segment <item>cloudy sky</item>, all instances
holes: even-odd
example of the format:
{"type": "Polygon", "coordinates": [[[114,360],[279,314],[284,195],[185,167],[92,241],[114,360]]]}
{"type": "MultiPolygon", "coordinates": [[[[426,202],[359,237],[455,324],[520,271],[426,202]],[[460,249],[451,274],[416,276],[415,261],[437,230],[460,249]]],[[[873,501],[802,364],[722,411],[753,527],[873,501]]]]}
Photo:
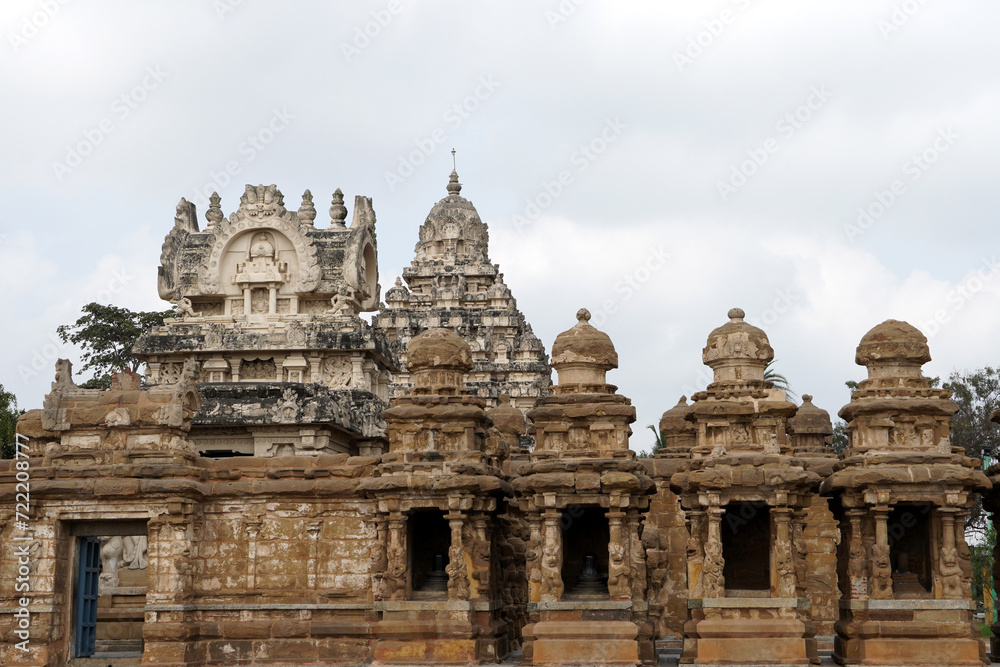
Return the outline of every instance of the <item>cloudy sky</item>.
{"type": "Polygon", "coordinates": [[[84,303],[96,300],[142,310],[163,309],[154,285],[161,244],[182,195],[204,210],[206,195],[217,188],[229,213],[246,183],[276,183],[292,209],[306,187],[315,194],[321,222],[332,190],[374,197],[383,291],[411,260],[418,226],[444,191],[455,147],[464,192],[491,228],[491,251],[525,314],[547,347],[585,305],[617,344],[621,366],[610,377],[639,409],[632,448],[649,447],[648,423],[707,380],[700,353],[707,335],[737,305],[768,332],[781,370],[796,391],[835,413],[849,398],[843,381],[864,376],[853,362],[856,344],[868,329],[887,318],[906,319],[929,335],[934,360],[925,370],[932,376],[999,363],[1000,263],[995,206],[1000,156],[999,4],[985,0],[946,3],[921,0],[600,2],[596,0],[301,2],[250,0],[4,0],[0,8],[3,151],[0,273],[4,319],[0,381],[27,408],[40,407],[57,356],[77,356],[53,337],[57,325],[74,321],[84,303]]]}

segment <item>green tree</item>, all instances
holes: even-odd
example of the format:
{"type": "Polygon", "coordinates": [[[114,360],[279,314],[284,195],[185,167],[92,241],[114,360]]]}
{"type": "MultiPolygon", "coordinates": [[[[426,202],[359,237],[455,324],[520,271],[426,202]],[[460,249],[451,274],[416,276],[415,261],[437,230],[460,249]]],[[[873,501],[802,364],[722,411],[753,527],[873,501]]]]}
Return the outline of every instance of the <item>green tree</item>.
{"type": "Polygon", "coordinates": [[[835,453],[839,455],[847,449],[849,445],[849,437],[846,430],[847,422],[837,419],[833,426],[832,443],[832,448],[835,453]]]}
{"type": "Polygon", "coordinates": [[[953,392],[952,399],[960,408],[953,418],[951,428],[951,439],[953,445],[962,447],[970,457],[982,459],[985,467],[1000,454],[1000,429],[990,422],[990,414],[1000,406],[1000,368],[987,367],[971,372],[953,372],[943,387],[953,392]]]}
{"type": "Polygon", "coordinates": [[[996,542],[996,532],[992,522],[988,522],[982,541],[970,546],[971,558],[973,569],[973,599],[979,601],[984,600],[984,590],[992,592],[994,584],[992,574],[994,559],[994,549],[996,542]]]}
{"type": "Polygon", "coordinates": [[[655,441],[651,451],[646,456],[654,456],[665,444],[664,434],[654,425],[651,424],[646,427],[654,433],[655,441]]]}
{"type": "Polygon", "coordinates": [[[797,395],[793,392],[787,379],[784,375],[776,371],[773,367],[777,360],[773,360],[765,366],[764,376],[764,380],[772,383],[776,389],[783,389],[789,397],[793,399],[797,399],[797,395]]]}
{"type": "Polygon", "coordinates": [[[0,384],[0,458],[6,459],[13,458],[15,450],[16,428],[17,419],[25,411],[17,409],[17,400],[13,393],[6,391],[4,387],[0,384]]]}
{"type": "Polygon", "coordinates": [[[103,305],[92,302],[82,308],[83,315],[72,325],[62,325],[57,328],[57,333],[63,342],[70,342],[81,348],[84,364],[80,371],[93,371],[91,379],[79,386],[90,388],[110,388],[110,374],[126,370],[137,371],[142,362],[132,355],[132,349],[139,336],[151,327],[163,324],[164,318],[173,315],[173,310],[158,312],[136,312],[110,305],[103,305]]]}

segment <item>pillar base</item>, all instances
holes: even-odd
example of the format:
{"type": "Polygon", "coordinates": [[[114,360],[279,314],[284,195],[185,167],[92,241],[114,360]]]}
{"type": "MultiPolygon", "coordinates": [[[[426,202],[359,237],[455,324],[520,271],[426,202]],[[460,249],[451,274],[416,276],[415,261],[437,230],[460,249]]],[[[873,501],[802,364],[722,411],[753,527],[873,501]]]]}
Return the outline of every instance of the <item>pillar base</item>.
{"type": "Polygon", "coordinates": [[[529,612],[535,621],[523,629],[524,651],[524,664],[543,666],[557,665],[632,666],[655,664],[656,658],[651,626],[643,621],[645,609],[640,612],[638,620],[633,617],[633,603],[612,601],[596,602],[586,601],[574,602],[541,603],[529,604],[529,612]]]}
{"type": "Polygon", "coordinates": [[[382,620],[373,625],[373,633],[378,639],[373,647],[374,665],[443,665],[496,663],[509,652],[509,641],[504,623],[498,617],[499,603],[491,601],[409,601],[391,602],[377,603],[376,609],[382,612],[382,620]]]}
{"type": "Polygon", "coordinates": [[[733,598],[689,600],[693,616],[684,625],[684,647],[680,660],[681,664],[730,665],[752,664],[757,665],[806,665],[820,662],[812,624],[799,619],[799,610],[808,609],[808,601],[795,599],[755,598],[733,598]]]}
{"type": "Polygon", "coordinates": [[[982,644],[972,631],[972,603],[967,600],[841,600],[841,620],[836,624],[837,634],[834,647],[833,660],[842,665],[880,665],[981,667],[986,656],[982,644]]]}

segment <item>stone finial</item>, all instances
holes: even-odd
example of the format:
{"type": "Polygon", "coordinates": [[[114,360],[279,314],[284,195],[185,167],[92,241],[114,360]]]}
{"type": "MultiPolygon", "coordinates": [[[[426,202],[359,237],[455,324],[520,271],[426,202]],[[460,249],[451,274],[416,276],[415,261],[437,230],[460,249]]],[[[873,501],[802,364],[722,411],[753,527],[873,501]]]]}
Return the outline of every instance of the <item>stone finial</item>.
{"type": "Polygon", "coordinates": [[[433,394],[457,394],[463,385],[465,373],[472,369],[473,363],[471,350],[467,342],[451,329],[436,328],[425,331],[412,339],[407,348],[407,369],[410,373],[414,388],[414,393],[433,394]]]}
{"type": "Polygon", "coordinates": [[[731,382],[764,381],[764,371],[767,365],[775,356],[764,331],[744,321],[745,313],[741,308],[731,308],[728,313],[729,321],[711,332],[703,352],[703,362],[714,370],[714,383],[731,382]]]}
{"type": "Polygon", "coordinates": [[[820,434],[825,436],[834,433],[829,413],[813,404],[811,395],[803,394],[802,398],[803,402],[794,415],[788,421],[788,425],[791,432],[797,434],[820,434]]]}
{"type": "Polygon", "coordinates": [[[346,228],[345,222],[347,215],[347,209],[344,203],[344,196],[341,189],[337,188],[332,197],[332,203],[329,211],[331,218],[331,226],[339,228],[346,228]]]}
{"type": "Polygon", "coordinates": [[[310,190],[306,189],[303,194],[300,207],[297,213],[300,220],[305,226],[313,227],[317,213],[313,201],[313,197],[310,190]]]}
{"type": "Polygon", "coordinates": [[[618,357],[610,337],[589,324],[591,313],[584,308],[577,312],[577,325],[557,336],[552,349],[552,366],[558,371],[559,385],[606,385],[606,372],[618,367],[618,357]]]}
{"type": "Polygon", "coordinates": [[[205,216],[208,223],[208,229],[214,228],[225,218],[221,208],[221,198],[217,192],[213,192],[209,201],[209,207],[206,211],[205,216]]]}
{"type": "Polygon", "coordinates": [[[462,186],[459,182],[459,178],[456,170],[453,170],[449,177],[449,182],[446,188],[449,196],[459,196],[462,188],[462,186]]]}
{"type": "Polygon", "coordinates": [[[926,337],[917,329],[906,322],[889,319],[873,328],[864,335],[858,346],[856,353],[856,363],[867,367],[870,379],[895,378],[906,378],[917,379],[922,377],[921,366],[931,360],[926,337]]]}

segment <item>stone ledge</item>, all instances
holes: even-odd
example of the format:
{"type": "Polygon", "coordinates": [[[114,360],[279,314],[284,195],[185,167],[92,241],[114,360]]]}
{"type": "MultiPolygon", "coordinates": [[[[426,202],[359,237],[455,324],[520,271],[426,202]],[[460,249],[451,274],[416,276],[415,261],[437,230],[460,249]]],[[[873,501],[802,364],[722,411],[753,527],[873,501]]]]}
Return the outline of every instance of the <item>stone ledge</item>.
{"type": "Polygon", "coordinates": [[[781,608],[804,609],[810,609],[810,603],[807,599],[799,598],[743,598],[730,597],[726,598],[705,598],[688,600],[688,609],[695,609],[710,608],[721,609],[781,608]]]}
{"type": "Polygon", "coordinates": [[[390,612],[403,611],[492,611],[500,608],[500,602],[495,600],[474,600],[470,601],[460,600],[411,600],[407,601],[387,601],[375,602],[372,608],[376,611],[390,612]]]}
{"type": "Polygon", "coordinates": [[[372,605],[367,603],[335,603],[313,604],[275,603],[207,603],[205,604],[152,604],[144,606],[144,611],[170,612],[179,611],[235,611],[276,610],[348,610],[361,609],[365,610],[372,609],[372,605]]]}
{"type": "Polygon", "coordinates": [[[527,607],[528,612],[543,611],[564,611],[587,610],[619,610],[630,609],[636,611],[645,611],[648,607],[648,603],[644,601],[636,601],[626,600],[622,601],[600,600],[581,600],[573,601],[528,602],[527,607]]]}
{"type": "Polygon", "coordinates": [[[952,609],[963,610],[974,610],[974,601],[958,599],[919,599],[897,600],[839,600],[840,609],[861,610],[946,610],[952,609]]]}

